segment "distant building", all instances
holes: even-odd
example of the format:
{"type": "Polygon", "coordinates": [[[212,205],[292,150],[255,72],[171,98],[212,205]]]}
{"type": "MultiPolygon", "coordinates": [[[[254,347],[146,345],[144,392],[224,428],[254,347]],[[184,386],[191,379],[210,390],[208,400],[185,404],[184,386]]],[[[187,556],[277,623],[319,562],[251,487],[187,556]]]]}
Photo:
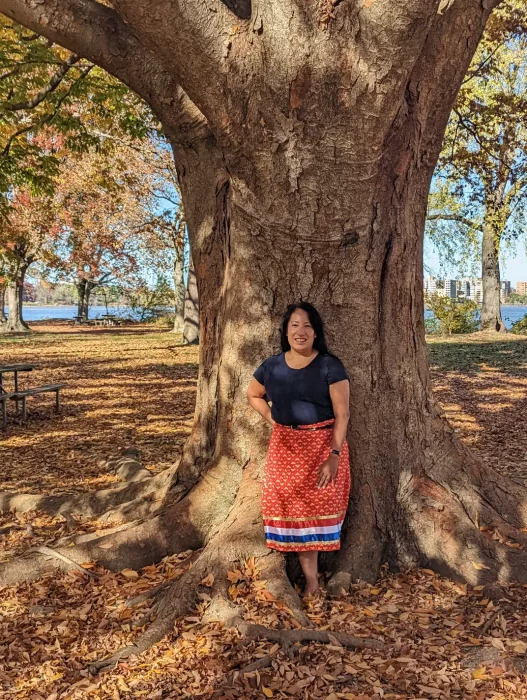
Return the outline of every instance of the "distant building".
{"type": "Polygon", "coordinates": [[[445,296],[449,298],[457,298],[457,279],[449,279],[444,281],[445,296]]]}
{"type": "Polygon", "coordinates": [[[517,282],[516,287],[516,294],[521,295],[527,295],[527,282],[523,281],[521,282],[517,282]]]}
{"type": "Polygon", "coordinates": [[[429,276],[424,279],[424,292],[425,296],[435,294],[437,291],[437,280],[433,277],[429,276]]]}
{"type": "Polygon", "coordinates": [[[457,284],[457,296],[461,298],[470,299],[471,297],[472,288],[474,280],[468,278],[464,278],[459,280],[457,284]]]}
{"type": "Polygon", "coordinates": [[[483,298],[482,279],[474,279],[473,282],[471,297],[470,298],[477,303],[481,303],[483,298]]]}
{"type": "Polygon", "coordinates": [[[500,299],[501,303],[503,303],[507,300],[511,293],[511,282],[509,281],[502,281],[501,283],[500,294],[500,299]]]}

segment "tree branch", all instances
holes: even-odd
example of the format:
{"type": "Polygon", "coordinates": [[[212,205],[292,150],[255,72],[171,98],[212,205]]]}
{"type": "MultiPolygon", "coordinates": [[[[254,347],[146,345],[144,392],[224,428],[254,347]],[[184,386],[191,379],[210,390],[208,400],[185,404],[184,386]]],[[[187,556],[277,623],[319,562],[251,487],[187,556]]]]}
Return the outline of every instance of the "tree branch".
{"type": "Polygon", "coordinates": [[[196,3],[185,0],[158,0],[155,12],[144,12],[144,4],[135,0],[114,0],[113,4],[119,11],[122,17],[134,30],[148,48],[161,56],[164,63],[177,77],[178,82],[192,101],[206,116],[210,123],[223,124],[229,117],[225,96],[229,71],[233,70],[237,60],[233,55],[232,44],[240,38],[240,20],[220,0],[200,0],[196,3]]]}
{"type": "Polygon", "coordinates": [[[432,214],[427,216],[427,220],[436,220],[455,221],[475,230],[483,231],[482,227],[477,225],[469,219],[460,215],[437,213],[439,214],[432,214]]]}
{"type": "Polygon", "coordinates": [[[183,121],[187,129],[206,126],[206,120],[183,92],[172,76],[153,54],[149,52],[116,11],[93,0],[49,0],[29,3],[22,0],[0,0],[0,12],[10,18],[96,64],[123,82],[140,95],[151,107],[163,124],[174,134],[183,121]]]}
{"type": "Polygon", "coordinates": [[[0,109],[11,111],[28,110],[32,109],[37,106],[50,94],[55,91],[72,67],[81,59],[77,54],[71,54],[65,62],[60,67],[52,77],[49,83],[32,98],[23,102],[13,103],[5,102],[0,104],[0,109]]]}
{"type": "Polygon", "coordinates": [[[169,114],[171,101],[180,103],[176,111],[182,112],[181,86],[203,113],[220,121],[226,117],[225,95],[223,91],[226,73],[218,64],[222,59],[223,43],[236,34],[236,19],[222,3],[209,0],[193,3],[172,1],[156,5],[156,12],[142,13],[143,4],[125,1],[114,4],[127,12],[122,14],[94,0],[47,0],[43,2],[26,2],[22,0],[0,0],[0,11],[13,20],[82,56],[106,70],[138,93],[152,108],[164,124],[169,114]],[[195,75],[200,75],[199,90],[195,75]],[[167,31],[160,32],[160,23],[167,31]],[[156,49],[150,52],[147,43],[156,49]]]}
{"type": "Polygon", "coordinates": [[[66,93],[58,100],[52,112],[41,119],[26,126],[11,134],[4,148],[0,154],[0,157],[6,157],[9,153],[12,144],[17,137],[51,122],[57,114],[64,101],[71,93],[77,84],[87,76],[94,66],[90,65],[85,68],[75,82],[70,87],[66,93]]]}
{"type": "Polygon", "coordinates": [[[409,84],[410,91],[420,96],[415,117],[416,129],[420,135],[426,135],[419,144],[423,159],[428,167],[434,167],[440,153],[445,129],[458,92],[492,10],[502,0],[455,0],[444,7],[443,13],[436,15],[430,27],[420,58],[416,63],[409,84]]]}

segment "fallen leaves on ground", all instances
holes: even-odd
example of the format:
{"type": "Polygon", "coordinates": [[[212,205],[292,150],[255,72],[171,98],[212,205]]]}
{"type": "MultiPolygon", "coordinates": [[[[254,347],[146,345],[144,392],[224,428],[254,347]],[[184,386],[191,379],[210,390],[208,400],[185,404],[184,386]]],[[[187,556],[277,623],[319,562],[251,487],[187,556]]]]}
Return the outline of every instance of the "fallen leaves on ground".
{"type": "MultiPolygon", "coordinates": [[[[0,364],[33,363],[39,368],[19,375],[21,388],[57,383],[68,384],[62,393],[62,409],[60,414],[54,414],[54,395],[46,394],[27,398],[28,420],[23,424],[14,417],[14,405],[9,404],[8,435],[0,434],[0,467],[3,491],[27,493],[55,493],[92,490],[109,487],[117,478],[106,469],[106,459],[130,444],[139,449],[142,464],[153,472],[159,472],[177,462],[185,439],[190,432],[194,410],[198,354],[196,347],[179,346],[180,336],[139,326],[116,329],[84,328],[36,323],[31,325],[35,332],[28,336],[0,337],[0,364]]],[[[9,389],[13,374],[4,376],[4,385],[9,389]]]]}
{"type": "MultiPolygon", "coordinates": [[[[510,669],[506,661],[527,653],[527,588],[518,584],[504,585],[502,598],[490,601],[482,587],[462,586],[426,570],[384,575],[375,585],[356,584],[350,595],[334,601],[320,597],[308,603],[308,615],[317,628],[383,640],[389,646],[388,652],[346,650],[337,643],[300,646],[292,660],[276,643],[244,640],[237,631],[202,621],[216,584],[212,575],[202,579],[196,609],[177,622],[173,634],[140,657],[127,659],[114,669],[91,678],[89,664],[134,641],[154,614],[151,600],[132,605],[131,599],[185,572],[193,561],[188,551],[138,572],[128,568],[115,574],[86,563],[98,576],[90,579],[77,571],[49,574],[38,581],[0,590],[0,698],[27,700],[124,700],[130,698],[213,698],[217,700],[280,698],[337,700],[402,699],[527,700],[527,678],[510,669]],[[245,674],[242,669],[261,657],[269,657],[269,666],[245,674]]],[[[63,414],[54,417],[44,399],[29,406],[31,417],[26,425],[12,425],[1,446],[0,461],[10,490],[48,492],[99,487],[112,480],[98,462],[125,445],[139,446],[147,467],[156,471],[173,463],[190,428],[194,400],[197,350],[178,348],[172,335],[141,330],[97,331],[89,328],[60,335],[47,326],[46,332],[12,340],[1,345],[1,362],[38,361],[41,368],[31,378],[32,382],[67,381],[63,414]]],[[[475,337],[430,340],[435,393],[461,438],[497,469],[516,478],[526,478],[527,437],[522,422],[527,394],[527,340],[515,338],[475,337]]],[[[286,629],[298,626],[287,607],[272,596],[251,560],[228,573],[229,594],[248,622],[286,629]]],[[[34,513],[4,515],[0,521],[5,555],[39,545],[53,546],[60,538],[96,530],[102,526],[95,521],[74,522],[34,513]]],[[[503,537],[498,531],[487,533],[496,540],[503,537]]]]}
{"type": "Polygon", "coordinates": [[[434,392],[448,419],[463,441],[470,446],[476,455],[494,469],[522,483],[527,479],[527,431],[524,426],[527,413],[527,338],[520,336],[485,333],[437,338],[429,337],[429,351],[434,392]]]}
{"type": "MultiPolygon", "coordinates": [[[[158,698],[212,698],[227,700],[268,697],[281,698],[366,700],[372,698],[411,699],[520,700],[527,697],[526,678],[508,670],[506,664],[494,662],[472,668],[463,664],[470,651],[494,649],[501,659],[525,654],[527,647],[527,588],[519,585],[505,586],[503,598],[495,602],[486,599],[482,586],[473,588],[452,582],[424,569],[395,575],[385,573],[376,585],[356,584],[350,595],[334,601],[321,596],[308,603],[307,614],[318,628],[382,640],[388,644],[388,652],[347,650],[337,643],[300,645],[292,659],[274,642],[244,640],[238,632],[213,622],[201,622],[212,595],[207,581],[203,582],[196,609],[176,623],[174,633],[143,655],[124,660],[114,669],[93,677],[88,673],[89,664],[133,642],[144,628],[135,626],[147,618],[153,602],[145,601],[135,605],[129,600],[168,579],[177,579],[192,565],[189,551],[130,575],[130,569],[116,574],[95,567],[98,579],[88,579],[80,573],[50,574],[37,582],[0,590],[0,696],[28,700],[158,698]],[[269,666],[244,674],[244,668],[261,657],[269,657],[269,666]],[[491,625],[484,629],[492,615],[491,625]]],[[[298,626],[287,607],[271,595],[251,562],[230,576],[230,595],[248,621],[285,629],[298,626]]]]}

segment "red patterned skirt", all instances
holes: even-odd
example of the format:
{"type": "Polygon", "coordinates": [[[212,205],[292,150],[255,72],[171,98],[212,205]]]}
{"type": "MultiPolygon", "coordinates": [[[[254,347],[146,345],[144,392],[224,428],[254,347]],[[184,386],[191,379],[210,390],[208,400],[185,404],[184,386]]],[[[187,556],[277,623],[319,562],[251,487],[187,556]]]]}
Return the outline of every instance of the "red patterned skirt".
{"type": "Polygon", "coordinates": [[[262,510],[267,547],[281,551],[338,550],[340,546],[340,533],[347,508],[351,481],[348,447],[346,441],[342,447],[336,481],[324,488],[317,488],[318,470],[330,454],[333,430],[329,429],[312,431],[305,429],[327,425],[332,425],[333,421],[327,421],[295,429],[276,424],[273,429],[264,474],[262,489],[262,510]]]}

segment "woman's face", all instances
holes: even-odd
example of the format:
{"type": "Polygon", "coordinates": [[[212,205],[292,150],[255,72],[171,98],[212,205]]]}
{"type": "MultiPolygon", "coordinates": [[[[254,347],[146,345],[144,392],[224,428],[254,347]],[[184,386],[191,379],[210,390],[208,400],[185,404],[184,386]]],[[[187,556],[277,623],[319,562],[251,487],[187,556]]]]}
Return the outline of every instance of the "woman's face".
{"type": "Polygon", "coordinates": [[[287,332],[287,338],[292,349],[301,354],[309,354],[312,350],[314,341],[316,337],[314,330],[310,322],[307,312],[301,309],[296,309],[292,314],[288,323],[287,332]]]}

